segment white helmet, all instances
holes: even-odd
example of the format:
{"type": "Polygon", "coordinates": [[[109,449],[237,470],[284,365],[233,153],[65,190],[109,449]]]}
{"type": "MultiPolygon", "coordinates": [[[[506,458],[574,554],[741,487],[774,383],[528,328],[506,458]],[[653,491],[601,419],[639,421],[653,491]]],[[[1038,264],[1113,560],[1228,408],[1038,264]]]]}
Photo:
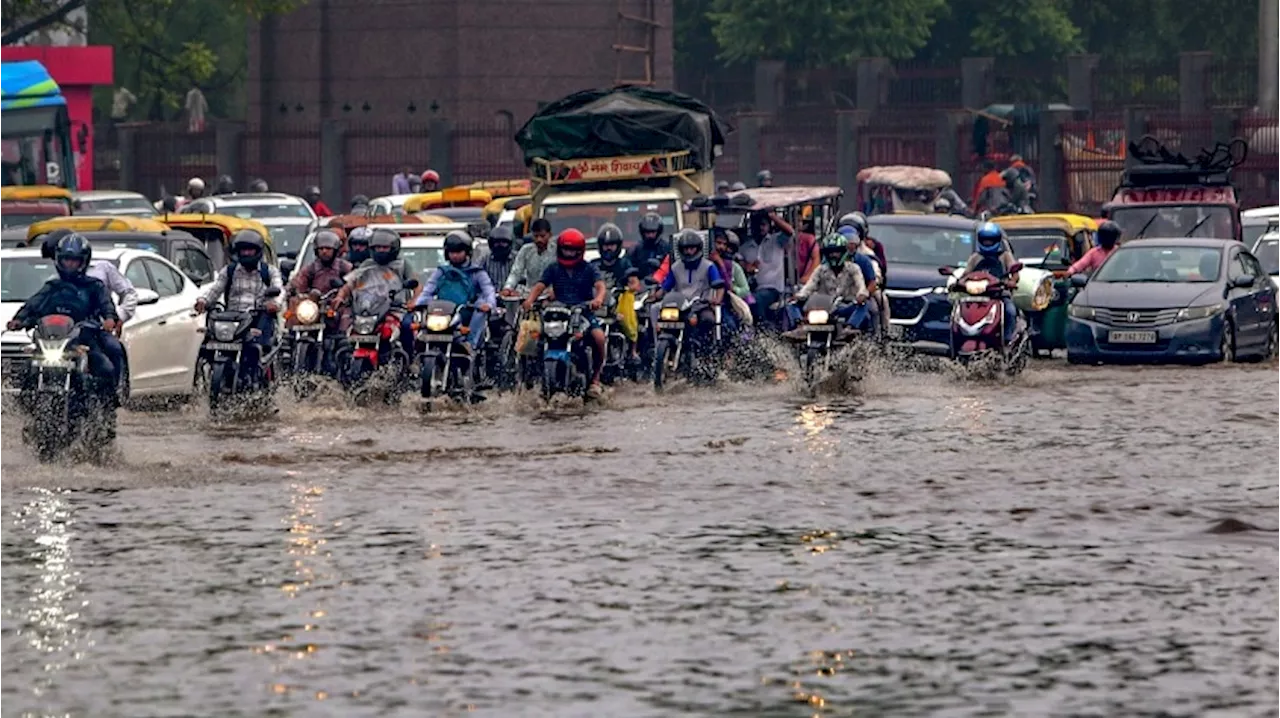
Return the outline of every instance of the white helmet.
{"type": "Polygon", "coordinates": [[[202,190],[205,188],[205,184],[203,180],[198,177],[194,177],[189,180],[187,184],[187,189],[197,189],[202,190]]]}

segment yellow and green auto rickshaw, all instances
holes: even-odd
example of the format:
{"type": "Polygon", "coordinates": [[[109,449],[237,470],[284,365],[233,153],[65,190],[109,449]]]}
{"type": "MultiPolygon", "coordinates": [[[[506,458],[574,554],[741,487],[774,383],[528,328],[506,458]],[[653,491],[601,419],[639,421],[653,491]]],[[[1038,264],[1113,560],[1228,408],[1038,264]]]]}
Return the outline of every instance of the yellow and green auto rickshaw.
{"type": "MultiPolygon", "coordinates": [[[[996,217],[992,220],[1004,229],[1015,257],[1026,267],[1048,272],[1064,270],[1084,255],[1093,245],[1098,223],[1090,217],[1073,214],[1032,214],[996,217]]],[[[1065,332],[1067,324],[1067,307],[1074,292],[1067,276],[1062,276],[1053,280],[1053,294],[1048,306],[1041,312],[1028,313],[1032,331],[1032,348],[1037,354],[1065,348],[1065,332]]]]}

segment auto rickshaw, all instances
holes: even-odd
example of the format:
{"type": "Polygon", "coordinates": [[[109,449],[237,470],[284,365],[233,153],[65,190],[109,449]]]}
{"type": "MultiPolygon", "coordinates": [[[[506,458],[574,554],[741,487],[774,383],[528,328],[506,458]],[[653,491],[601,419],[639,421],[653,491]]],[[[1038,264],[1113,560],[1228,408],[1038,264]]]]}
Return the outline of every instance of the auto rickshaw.
{"type": "MultiPolygon", "coordinates": [[[[1047,272],[1065,269],[1078,260],[1093,247],[1097,222],[1090,217],[1073,214],[1033,214],[996,217],[992,220],[1005,230],[1012,252],[1024,268],[1047,272]]],[[[1048,306],[1041,312],[1028,312],[1033,350],[1036,354],[1047,353],[1055,349],[1066,349],[1065,332],[1067,324],[1067,307],[1074,292],[1068,277],[1064,276],[1053,280],[1053,294],[1048,306]]]]}
{"type": "Polygon", "coordinates": [[[863,168],[857,175],[857,205],[867,216],[890,213],[932,213],[935,201],[941,193],[952,185],[950,175],[943,170],[915,166],[896,165],[863,168]]]}
{"type": "Polygon", "coordinates": [[[28,242],[40,236],[59,229],[67,229],[78,232],[103,231],[161,233],[171,228],[156,219],[131,216],[109,215],[77,215],[74,216],[57,217],[34,223],[27,228],[27,238],[28,242]]]}
{"type": "Polygon", "coordinates": [[[532,191],[532,184],[530,179],[519,179],[488,181],[480,181],[465,185],[460,185],[452,189],[471,189],[487,191],[494,199],[508,197],[530,195],[532,191]]]}
{"type": "Polygon", "coordinates": [[[247,229],[254,230],[263,236],[265,248],[264,255],[267,261],[274,264],[277,260],[268,228],[257,220],[216,214],[186,214],[168,213],[156,218],[165,225],[188,232],[203,242],[210,257],[220,268],[231,262],[230,241],[237,232],[247,229]]]}
{"type": "Polygon", "coordinates": [[[405,213],[412,214],[450,207],[477,207],[482,208],[494,200],[490,193],[483,190],[460,188],[453,188],[446,190],[422,193],[412,196],[405,200],[403,207],[405,213]]]}
{"type": "Polygon", "coordinates": [[[3,226],[10,227],[29,225],[49,217],[67,216],[73,214],[73,201],[71,193],[65,189],[53,186],[40,185],[38,186],[9,186],[0,188],[0,214],[3,218],[3,226]]]}

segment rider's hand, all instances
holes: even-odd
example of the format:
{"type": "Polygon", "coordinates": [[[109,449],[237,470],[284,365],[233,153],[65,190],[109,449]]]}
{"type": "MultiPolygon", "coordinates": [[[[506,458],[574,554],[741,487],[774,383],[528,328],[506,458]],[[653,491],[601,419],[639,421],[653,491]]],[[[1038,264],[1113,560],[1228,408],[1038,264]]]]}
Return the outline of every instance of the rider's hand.
{"type": "Polygon", "coordinates": [[[590,309],[594,311],[599,309],[603,305],[603,301],[597,298],[593,298],[589,304],[590,309]]]}
{"type": "Polygon", "coordinates": [[[207,305],[205,300],[202,298],[197,300],[194,306],[194,311],[198,314],[202,314],[205,310],[207,305]]]}
{"type": "Polygon", "coordinates": [[[479,311],[486,313],[488,313],[491,309],[490,305],[486,303],[481,303],[478,307],[479,311]]]}
{"type": "Polygon", "coordinates": [[[518,296],[516,290],[508,288],[504,288],[500,291],[500,295],[504,297],[513,297],[518,296]]]}
{"type": "Polygon", "coordinates": [[[528,297],[522,304],[522,307],[525,312],[529,312],[532,311],[534,302],[532,297],[528,297]]]}
{"type": "Polygon", "coordinates": [[[265,309],[268,313],[273,314],[277,314],[280,308],[277,303],[272,301],[265,302],[265,309]]]}
{"type": "Polygon", "coordinates": [[[870,295],[866,292],[859,292],[855,297],[855,303],[861,304],[867,301],[870,295]]]}
{"type": "Polygon", "coordinates": [[[104,319],[102,322],[102,328],[106,331],[113,334],[118,326],[117,320],[111,319],[104,319]]]}
{"type": "Polygon", "coordinates": [[[16,319],[11,319],[6,325],[8,330],[12,331],[17,330],[21,328],[21,323],[16,319]]]}

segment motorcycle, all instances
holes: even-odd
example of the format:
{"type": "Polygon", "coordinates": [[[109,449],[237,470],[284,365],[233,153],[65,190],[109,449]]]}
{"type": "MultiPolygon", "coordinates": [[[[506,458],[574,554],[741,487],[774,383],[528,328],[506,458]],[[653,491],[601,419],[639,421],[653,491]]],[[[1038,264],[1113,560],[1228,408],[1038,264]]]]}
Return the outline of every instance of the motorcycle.
{"type": "Polygon", "coordinates": [[[400,319],[393,311],[396,295],[405,290],[411,291],[419,286],[416,278],[403,281],[400,289],[392,290],[384,295],[374,292],[358,293],[354,301],[352,324],[347,333],[347,346],[339,360],[340,380],[359,402],[366,399],[369,379],[382,367],[391,367],[393,376],[390,390],[384,396],[384,401],[389,404],[395,403],[405,389],[410,361],[400,342],[400,319]]]}
{"type": "MultiPolygon", "coordinates": [[[[980,359],[995,357],[999,359],[1001,369],[1009,376],[1017,375],[1026,367],[1031,353],[1031,344],[1025,321],[1019,316],[1005,317],[1004,300],[1012,289],[988,272],[971,272],[959,278],[951,288],[952,305],[950,339],[950,356],[955,362],[966,366],[980,359]],[[1017,321],[1013,339],[1006,345],[1004,339],[1005,321],[1017,321]]],[[[949,275],[955,270],[941,267],[938,272],[949,275]]],[[[1010,273],[1015,273],[1021,269],[1021,264],[1014,264],[1010,273]]]]}
{"type": "Polygon", "coordinates": [[[583,306],[569,307],[556,301],[542,308],[540,328],[542,367],[542,395],[545,400],[558,392],[573,396],[583,396],[588,388],[591,376],[593,344],[586,335],[590,330],[590,325],[584,314],[583,306]]]}
{"type": "Polygon", "coordinates": [[[606,384],[611,384],[626,373],[631,352],[631,342],[623,332],[616,314],[619,299],[626,290],[614,287],[608,294],[606,304],[596,311],[596,315],[605,335],[605,360],[602,371],[602,381],[606,384]]]}
{"type": "Polygon", "coordinates": [[[491,382],[499,389],[513,389],[519,380],[519,357],[516,351],[516,342],[520,323],[524,318],[521,306],[522,299],[518,297],[499,297],[499,305],[491,312],[488,325],[488,335],[486,343],[486,362],[480,367],[484,375],[480,378],[483,384],[491,382]]]}
{"type": "Polygon", "coordinates": [[[474,403],[481,397],[476,391],[477,375],[486,357],[474,357],[467,346],[467,326],[462,323],[464,309],[476,310],[473,305],[460,305],[444,300],[433,300],[426,307],[414,311],[415,350],[420,364],[419,370],[421,397],[429,400],[439,396],[449,396],[459,400],[474,403]]]}
{"type": "Polygon", "coordinates": [[[116,433],[116,401],[90,372],[88,347],[77,342],[82,336],[94,331],[103,331],[99,325],[87,322],[76,323],[69,315],[53,314],[40,319],[32,334],[31,358],[25,368],[18,401],[26,411],[27,419],[23,429],[23,439],[43,464],[52,461],[78,439],[98,460],[114,444],[116,433]]]}
{"type": "MultiPolygon", "coordinates": [[[[691,380],[712,381],[718,372],[718,365],[714,362],[697,362],[701,353],[704,359],[710,359],[710,347],[699,346],[694,340],[698,333],[692,329],[696,325],[699,312],[708,306],[707,300],[696,297],[688,297],[679,291],[673,291],[662,297],[656,329],[657,333],[654,348],[652,369],[654,390],[662,390],[667,374],[682,372],[691,380]]],[[[716,324],[714,331],[714,343],[720,343],[720,306],[715,306],[716,324]]]]}
{"type": "Polygon", "coordinates": [[[284,372],[294,379],[294,389],[299,399],[303,398],[315,389],[314,376],[318,374],[333,376],[337,373],[335,356],[339,337],[336,326],[336,313],[333,308],[326,306],[343,284],[340,279],[335,279],[330,291],[321,296],[316,292],[303,296],[287,314],[285,318],[294,318],[297,323],[287,327],[287,334],[280,350],[281,366],[284,372]]]}
{"type": "MultiPolygon", "coordinates": [[[[274,380],[273,361],[279,345],[269,350],[262,348],[258,366],[249,366],[242,361],[246,345],[258,338],[262,332],[254,326],[257,313],[244,311],[228,311],[219,302],[208,312],[204,339],[197,362],[208,367],[208,401],[211,414],[216,415],[225,409],[225,403],[229,398],[250,393],[267,393],[274,380]]],[[[272,286],[266,290],[264,296],[269,300],[280,296],[281,290],[272,286]]]]}
{"type": "Polygon", "coordinates": [[[822,294],[813,294],[806,300],[801,318],[801,328],[804,332],[804,338],[796,341],[800,365],[805,384],[812,386],[820,371],[824,374],[830,371],[832,357],[851,342],[858,330],[848,327],[836,312],[850,303],[845,299],[822,294]]]}

